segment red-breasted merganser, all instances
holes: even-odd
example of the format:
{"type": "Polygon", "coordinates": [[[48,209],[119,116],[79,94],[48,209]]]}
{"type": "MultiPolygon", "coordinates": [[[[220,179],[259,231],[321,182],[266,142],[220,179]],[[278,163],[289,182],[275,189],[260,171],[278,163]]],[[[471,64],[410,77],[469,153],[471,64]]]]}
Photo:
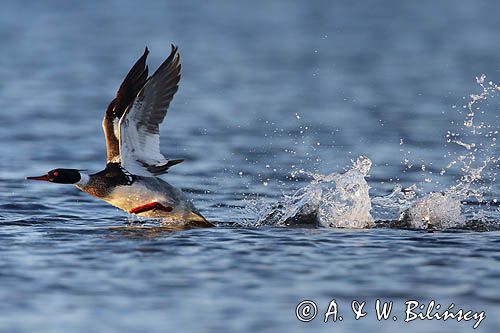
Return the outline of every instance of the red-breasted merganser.
{"type": "Polygon", "coordinates": [[[177,47],[172,45],[172,52],[149,79],[146,59],[149,52],[147,48],[126,76],[115,97],[108,107],[102,124],[106,140],[107,150],[107,164],[105,169],[97,173],[89,175],[75,169],[66,169],[60,168],[49,171],[46,175],[26,178],[33,180],[40,180],[64,184],[73,184],[81,190],[132,214],[146,217],[161,218],[167,222],[185,226],[208,227],[214,226],[202,216],[183,192],[156,176],[166,173],[170,167],[184,161],[180,159],[167,159],[160,152],[159,126],[165,117],[169,105],[178,89],[181,66],[177,47]]]}

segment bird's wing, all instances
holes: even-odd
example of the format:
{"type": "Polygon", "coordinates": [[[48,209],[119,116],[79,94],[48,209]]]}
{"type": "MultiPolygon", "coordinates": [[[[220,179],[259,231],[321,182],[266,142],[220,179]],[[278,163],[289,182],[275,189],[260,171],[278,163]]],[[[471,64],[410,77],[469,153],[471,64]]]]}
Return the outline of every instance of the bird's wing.
{"type": "Polygon", "coordinates": [[[116,96],[109,105],[104,116],[102,124],[106,139],[107,153],[107,163],[120,162],[119,137],[119,121],[129,105],[133,102],[136,96],[146,83],[148,74],[148,68],[146,65],[146,59],[149,52],[146,46],[144,53],[137,61],[128,73],[117,92],[116,96]]]}
{"type": "Polygon", "coordinates": [[[178,89],[181,67],[179,54],[176,46],[172,45],[172,51],[168,57],[148,80],[122,116],[119,123],[120,133],[119,137],[121,162],[122,167],[131,173],[144,176],[154,176],[166,173],[168,168],[183,161],[181,160],[168,160],[160,153],[160,145],[159,126],[162,122],[167,112],[168,107],[178,89]]]}

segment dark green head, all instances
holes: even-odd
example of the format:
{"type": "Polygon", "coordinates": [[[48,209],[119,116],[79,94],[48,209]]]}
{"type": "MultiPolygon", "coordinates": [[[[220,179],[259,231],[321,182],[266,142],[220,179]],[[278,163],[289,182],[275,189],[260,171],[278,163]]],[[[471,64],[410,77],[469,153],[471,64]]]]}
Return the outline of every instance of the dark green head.
{"type": "Polygon", "coordinates": [[[81,175],[79,170],[75,169],[69,169],[60,168],[54,169],[49,171],[46,175],[35,177],[27,177],[27,179],[32,180],[37,180],[63,184],[75,184],[81,180],[81,175]]]}

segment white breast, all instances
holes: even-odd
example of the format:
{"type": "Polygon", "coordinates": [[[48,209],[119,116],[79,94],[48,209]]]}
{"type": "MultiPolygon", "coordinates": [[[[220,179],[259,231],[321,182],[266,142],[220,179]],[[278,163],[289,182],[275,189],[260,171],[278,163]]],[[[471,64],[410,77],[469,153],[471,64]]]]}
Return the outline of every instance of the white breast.
{"type": "Polygon", "coordinates": [[[129,186],[118,186],[112,191],[108,197],[104,198],[105,201],[111,204],[128,212],[129,211],[134,208],[151,202],[157,202],[168,205],[174,205],[173,201],[171,200],[161,193],[155,193],[139,182],[135,182],[135,183],[129,186]]]}

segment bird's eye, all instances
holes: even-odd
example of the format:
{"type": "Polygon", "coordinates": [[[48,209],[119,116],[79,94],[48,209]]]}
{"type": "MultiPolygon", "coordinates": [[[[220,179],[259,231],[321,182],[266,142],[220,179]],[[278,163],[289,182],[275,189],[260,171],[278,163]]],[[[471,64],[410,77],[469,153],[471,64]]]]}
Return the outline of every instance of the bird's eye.
{"type": "Polygon", "coordinates": [[[55,171],[53,174],[54,177],[58,177],[59,176],[59,172],[55,171]]]}

